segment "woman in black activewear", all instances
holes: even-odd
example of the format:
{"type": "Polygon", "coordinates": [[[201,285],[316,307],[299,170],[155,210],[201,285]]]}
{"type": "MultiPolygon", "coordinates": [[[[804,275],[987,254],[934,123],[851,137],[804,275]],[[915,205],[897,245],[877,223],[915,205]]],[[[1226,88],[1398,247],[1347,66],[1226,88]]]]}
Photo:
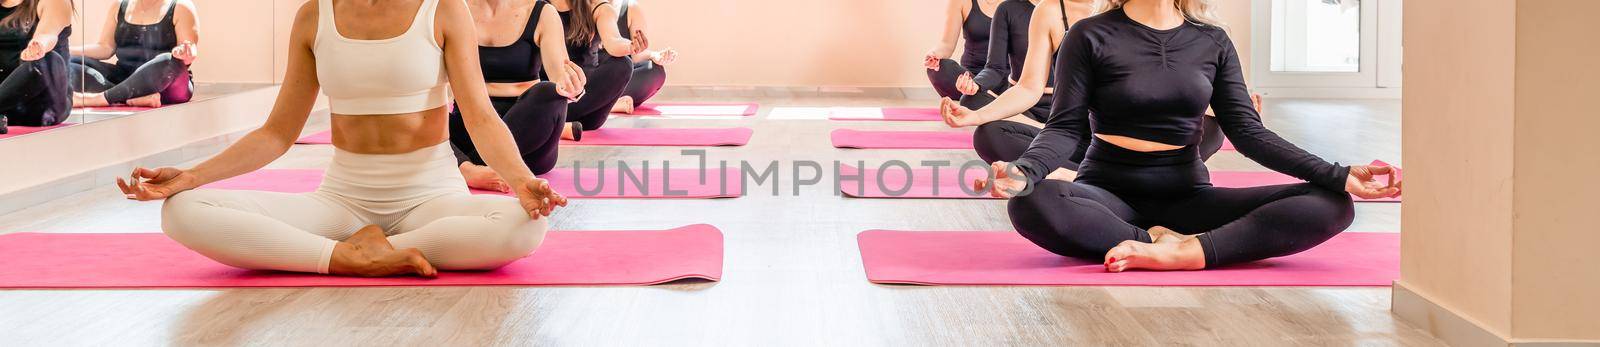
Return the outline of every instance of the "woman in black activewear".
{"type": "Polygon", "coordinates": [[[608,118],[611,109],[622,95],[631,78],[632,62],[629,58],[633,53],[647,48],[645,38],[633,39],[625,38],[618,27],[618,9],[607,0],[550,0],[563,24],[566,34],[566,47],[569,58],[583,68],[587,81],[584,94],[578,101],[568,106],[567,123],[562,138],[581,142],[583,131],[600,129],[608,118]]]}
{"type": "Polygon", "coordinates": [[[958,81],[969,79],[980,72],[987,62],[992,19],[992,15],[1003,0],[949,0],[946,9],[945,25],[938,45],[926,54],[923,63],[933,88],[941,97],[958,98],[962,95],[956,88],[958,81]],[[959,38],[964,38],[964,49],[959,63],[951,59],[959,38]]]}
{"type": "MultiPolygon", "coordinates": [[[[666,76],[665,67],[675,62],[678,52],[671,48],[659,50],[644,49],[637,51],[632,55],[633,66],[630,80],[621,96],[613,107],[611,112],[630,114],[637,108],[660,91],[665,84],[666,76]]],[[[632,40],[637,36],[642,38],[648,29],[645,11],[636,0],[616,0],[619,8],[619,23],[625,29],[621,33],[623,37],[632,40]]]]}
{"type": "Polygon", "coordinates": [[[0,134],[8,133],[7,125],[30,126],[48,126],[62,123],[70,114],[70,95],[66,67],[73,4],[66,0],[0,0],[0,134]]]}
{"type": "Polygon", "coordinates": [[[71,85],[80,92],[74,98],[75,107],[97,107],[121,104],[148,107],[188,102],[192,98],[193,86],[189,69],[198,55],[197,15],[192,0],[120,0],[111,10],[99,41],[74,50],[71,64],[73,80],[71,85]],[[116,64],[103,62],[116,57],[116,64]]]}
{"type": "MultiPolygon", "coordinates": [[[[1074,18],[1082,19],[1094,14],[1093,0],[1040,0],[1037,4],[1023,0],[1009,0],[996,15],[994,33],[1011,33],[991,38],[991,61],[975,80],[1011,79],[1011,86],[997,98],[982,93],[963,97],[959,103],[947,98],[942,101],[941,110],[948,125],[955,128],[975,126],[974,147],[981,158],[989,162],[1016,160],[1027,148],[1046,122],[1053,102],[1054,84],[1053,68],[1056,52],[1074,18]],[[1020,17],[1017,13],[1028,13],[1032,18],[1020,17]]],[[[1202,160],[1206,160],[1221,149],[1224,139],[1214,118],[1203,118],[1203,133],[1200,149],[1202,160]]],[[[1068,180],[1077,169],[1088,143],[1085,137],[1078,150],[1055,177],[1068,180]]]]}
{"type": "MultiPolygon", "coordinates": [[[[466,3],[475,17],[479,36],[478,55],[492,105],[510,130],[525,163],[534,174],[544,174],[553,169],[558,157],[558,149],[569,103],[581,96],[585,84],[583,70],[568,58],[565,45],[565,32],[556,11],[544,1],[529,0],[507,1],[470,0],[466,3]],[[549,79],[541,81],[541,74],[548,75],[549,79]]],[[[483,160],[457,107],[450,113],[450,142],[455,150],[459,168],[471,188],[510,192],[510,186],[483,160]]]]}
{"type": "Polygon", "coordinates": [[[1105,13],[1079,21],[1067,35],[1056,61],[1057,90],[1049,123],[1015,163],[994,162],[997,178],[989,189],[994,196],[1013,197],[1007,207],[1014,226],[1023,236],[1047,250],[1065,256],[1104,261],[1107,270],[1196,270],[1295,254],[1322,243],[1347,228],[1355,217],[1350,194],[1368,198],[1399,196],[1399,182],[1379,183],[1373,176],[1391,174],[1389,167],[1332,164],[1291,144],[1263,127],[1244,82],[1233,43],[1210,15],[1210,0],[1111,0],[1105,13]],[[1196,147],[1206,106],[1212,107],[1223,132],[1244,155],[1271,169],[1303,179],[1310,183],[1244,188],[1214,188],[1196,147]],[[1044,176],[1067,162],[1085,137],[1091,141],[1074,182],[1044,180],[1044,176]]]}

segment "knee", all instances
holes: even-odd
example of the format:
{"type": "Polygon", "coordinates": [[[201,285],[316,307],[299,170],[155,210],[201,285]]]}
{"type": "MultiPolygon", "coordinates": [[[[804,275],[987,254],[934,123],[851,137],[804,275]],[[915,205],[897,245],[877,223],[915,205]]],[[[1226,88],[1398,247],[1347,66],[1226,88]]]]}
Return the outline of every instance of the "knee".
{"type": "Polygon", "coordinates": [[[191,248],[195,243],[197,236],[204,236],[203,228],[204,222],[197,219],[202,210],[216,205],[212,196],[216,192],[205,190],[191,190],[176,194],[164,200],[162,205],[161,216],[162,231],[170,238],[191,248]]]}
{"type": "Polygon", "coordinates": [[[1325,226],[1330,234],[1335,234],[1343,231],[1353,224],[1355,214],[1353,201],[1349,193],[1330,190],[1314,186],[1307,188],[1311,191],[1306,195],[1314,206],[1310,209],[1316,212],[1312,222],[1325,226]]]}
{"type": "Polygon", "coordinates": [[[588,76],[591,80],[598,79],[620,79],[625,80],[632,76],[632,64],[630,60],[626,59],[606,59],[599,64],[594,70],[594,76],[588,76]]]}
{"type": "Polygon", "coordinates": [[[557,85],[553,82],[547,81],[542,81],[535,84],[523,92],[519,97],[518,101],[532,101],[544,103],[553,102],[560,102],[564,104],[567,99],[559,94],[557,85]]]}
{"type": "Polygon", "coordinates": [[[994,97],[990,96],[988,89],[980,89],[977,94],[961,96],[959,102],[962,106],[969,109],[976,110],[984,107],[994,100],[994,97]]]}
{"type": "Polygon", "coordinates": [[[479,261],[459,266],[440,265],[455,270],[490,270],[502,267],[530,255],[542,244],[548,231],[548,216],[535,220],[529,217],[518,208],[514,211],[508,210],[497,212],[498,216],[492,218],[492,227],[482,231],[483,243],[478,255],[479,261]]]}
{"type": "Polygon", "coordinates": [[[978,126],[974,132],[973,137],[974,148],[980,157],[986,162],[992,163],[998,161],[1014,160],[1016,158],[1004,158],[996,147],[999,142],[1005,140],[1006,136],[1006,131],[1001,123],[997,121],[983,124],[978,126]]]}
{"type": "Polygon", "coordinates": [[[1044,249],[1055,254],[1068,257],[1087,259],[1095,259],[1103,255],[1104,250],[1096,250],[1073,239],[1065,236],[1071,227],[1066,220],[1058,220],[1065,211],[1059,211],[1059,200],[1070,199],[1070,195],[1061,184],[1039,184],[1031,194],[1019,196],[1011,199],[1008,204],[1008,213],[1014,227],[1020,235],[1044,249]]]}
{"type": "Polygon", "coordinates": [[[180,63],[181,65],[181,60],[177,59],[170,53],[161,53],[151,58],[146,64],[167,64],[180,63]]]}

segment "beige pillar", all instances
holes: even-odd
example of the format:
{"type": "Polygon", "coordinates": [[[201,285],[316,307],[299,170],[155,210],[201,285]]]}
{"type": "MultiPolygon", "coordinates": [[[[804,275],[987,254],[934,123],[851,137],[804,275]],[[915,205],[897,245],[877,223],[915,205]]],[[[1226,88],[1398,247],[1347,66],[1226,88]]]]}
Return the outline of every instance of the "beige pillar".
{"type": "Polygon", "coordinates": [[[1595,242],[1600,206],[1600,141],[1600,52],[1600,0],[1407,0],[1405,4],[1405,45],[1403,151],[1407,163],[1402,246],[1402,276],[1394,288],[1394,312],[1406,320],[1455,345],[1538,344],[1548,342],[1600,342],[1600,242],[1595,242]]]}

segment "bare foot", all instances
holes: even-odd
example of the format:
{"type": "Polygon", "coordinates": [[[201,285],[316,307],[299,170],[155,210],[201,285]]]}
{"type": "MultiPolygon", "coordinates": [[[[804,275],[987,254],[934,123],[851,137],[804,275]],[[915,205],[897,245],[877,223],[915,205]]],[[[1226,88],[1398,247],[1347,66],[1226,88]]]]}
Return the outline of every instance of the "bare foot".
{"type": "Polygon", "coordinates": [[[1198,239],[1191,239],[1186,241],[1170,243],[1145,243],[1132,240],[1125,241],[1107,252],[1104,264],[1108,272],[1121,272],[1129,270],[1140,269],[1161,271],[1176,270],[1199,270],[1205,268],[1205,259],[1198,239]]]}
{"type": "Polygon", "coordinates": [[[102,93],[73,93],[73,106],[81,108],[84,107],[104,107],[110,105],[102,93]]]}
{"type": "Polygon", "coordinates": [[[633,100],[630,96],[624,95],[617,100],[610,113],[632,114],[634,110],[633,100]]]}
{"type": "Polygon", "coordinates": [[[491,168],[474,164],[470,162],[463,162],[459,167],[461,173],[466,180],[468,186],[475,189],[495,191],[506,193],[511,193],[510,185],[504,180],[491,168]]]}
{"type": "Polygon", "coordinates": [[[425,277],[437,277],[437,271],[425,258],[420,251],[414,248],[399,250],[394,249],[381,229],[374,224],[363,228],[344,241],[337,244],[329,266],[330,274],[347,276],[370,277],[382,277],[415,274],[425,277]]]}
{"type": "Polygon", "coordinates": [[[1165,227],[1159,226],[1154,226],[1147,230],[1147,231],[1151,236],[1154,243],[1176,243],[1184,241],[1193,237],[1191,236],[1182,234],[1165,227]]]}
{"type": "Polygon", "coordinates": [[[144,107],[157,108],[162,106],[161,98],[161,94],[153,94],[145,96],[129,99],[124,102],[126,105],[140,107],[144,107]]]}

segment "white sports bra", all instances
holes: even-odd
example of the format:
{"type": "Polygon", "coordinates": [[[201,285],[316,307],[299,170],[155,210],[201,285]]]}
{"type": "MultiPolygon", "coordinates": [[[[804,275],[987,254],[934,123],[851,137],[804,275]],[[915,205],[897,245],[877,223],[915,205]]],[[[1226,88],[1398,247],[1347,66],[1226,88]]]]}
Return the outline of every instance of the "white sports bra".
{"type": "Polygon", "coordinates": [[[408,30],[394,38],[375,40],[357,40],[347,38],[340,34],[335,23],[332,0],[319,0],[319,23],[313,47],[318,80],[328,98],[332,113],[343,115],[383,115],[413,113],[441,107],[449,102],[450,96],[441,47],[435,39],[434,26],[438,0],[423,0],[408,30]]]}

